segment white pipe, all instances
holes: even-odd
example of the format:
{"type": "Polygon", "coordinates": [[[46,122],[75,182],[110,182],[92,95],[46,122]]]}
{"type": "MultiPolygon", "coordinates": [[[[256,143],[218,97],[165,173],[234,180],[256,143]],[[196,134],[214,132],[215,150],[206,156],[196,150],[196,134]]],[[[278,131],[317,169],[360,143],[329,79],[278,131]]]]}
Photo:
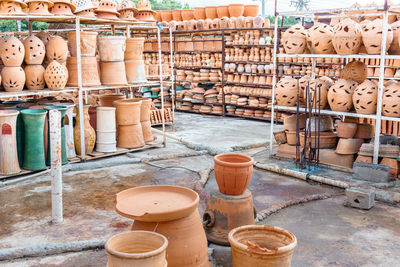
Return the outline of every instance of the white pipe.
{"type": "Polygon", "coordinates": [[[170,28],[169,27],[170,45],[170,56],[171,74],[171,79],[170,77],[171,85],[171,92],[172,110],[172,125],[174,131],[175,129],[175,85],[174,66],[173,46],[172,33],[172,29],[170,28]]]}
{"type": "Polygon", "coordinates": [[[165,126],[165,118],[164,101],[164,97],[163,78],[162,65],[162,61],[161,42],[160,29],[161,28],[157,27],[158,46],[159,52],[158,50],[159,64],[160,82],[161,102],[161,111],[162,123],[163,139],[163,143],[164,147],[166,145],[165,126]]]}
{"type": "Polygon", "coordinates": [[[52,213],[52,222],[57,223],[61,223],[63,220],[63,214],[62,191],[62,168],[61,164],[62,160],[62,156],[61,149],[62,151],[61,140],[61,113],[57,110],[50,110],[49,112],[50,148],[50,152],[51,168],[50,172],[51,178],[51,191],[52,213]]]}
{"type": "Polygon", "coordinates": [[[269,152],[269,157],[273,156],[272,155],[273,145],[273,140],[274,122],[274,118],[275,108],[274,110],[275,102],[275,97],[276,79],[277,71],[276,73],[277,65],[277,53],[278,45],[277,47],[278,41],[278,25],[279,17],[281,16],[275,16],[274,33],[274,41],[273,62],[273,69],[272,74],[273,72],[272,87],[272,97],[271,116],[270,131],[269,152]]]}

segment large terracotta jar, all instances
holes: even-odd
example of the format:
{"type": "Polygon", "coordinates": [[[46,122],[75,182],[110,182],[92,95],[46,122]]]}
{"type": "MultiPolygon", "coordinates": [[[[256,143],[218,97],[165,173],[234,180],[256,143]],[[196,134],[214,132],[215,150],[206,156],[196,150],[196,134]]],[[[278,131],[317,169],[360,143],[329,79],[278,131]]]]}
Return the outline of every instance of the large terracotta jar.
{"type": "Polygon", "coordinates": [[[333,35],[332,42],[335,50],[338,54],[343,55],[356,54],[358,53],[362,43],[362,37],[361,33],[362,31],[360,25],[353,20],[347,18],[336,24],[333,30],[333,35]]]}
{"type": "Polygon", "coordinates": [[[389,49],[389,54],[393,54],[398,55],[400,54],[400,45],[398,39],[399,41],[400,35],[400,21],[397,21],[393,23],[392,22],[391,26],[393,33],[393,40],[389,49]]]}
{"type": "Polygon", "coordinates": [[[4,66],[13,67],[20,67],[23,61],[25,54],[25,49],[23,43],[17,38],[13,36],[11,36],[6,38],[1,42],[0,53],[1,59],[4,65],[4,66]]]}
{"type": "MultiPolygon", "coordinates": [[[[96,32],[82,31],[80,33],[80,42],[81,56],[84,57],[93,57],[96,55],[97,41],[97,37],[98,33],[96,32]]],[[[72,31],[68,32],[68,48],[70,53],[72,57],[77,57],[76,46],[76,31],[72,31]]]]}
{"type": "Polygon", "coordinates": [[[40,65],[26,65],[24,69],[26,78],[25,84],[29,91],[30,90],[40,90],[44,89],[45,85],[45,81],[44,77],[45,69],[42,65],[38,64],[40,65]]]}
{"type": "Polygon", "coordinates": [[[168,246],[166,251],[168,264],[169,267],[207,267],[211,265],[208,261],[207,245],[207,241],[198,209],[199,197],[197,193],[187,188],[175,186],[159,185],[161,186],[145,186],[128,189],[117,194],[116,197],[116,211],[123,216],[134,219],[132,230],[142,230],[155,232],[164,235],[168,240],[168,246]]]}
{"type": "Polygon", "coordinates": [[[114,107],[114,101],[126,99],[126,95],[122,94],[106,94],[104,95],[100,95],[100,106],[103,107],[114,107]]]}
{"type": "Polygon", "coordinates": [[[385,89],[383,94],[382,103],[382,114],[385,116],[396,117],[400,117],[400,85],[397,83],[393,83],[384,88],[385,89]]]}
{"type": "Polygon", "coordinates": [[[46,168],[45,160],[44,137],[44,132],[45,120],[47,111],[40,109],[26,109],[21,111],[24,127],[24,157],[23,168],[29,170],[41,170],[46,168]]]}
{"type": "Polygon", "coordinates": [[[115,235],[108,239],[105,244],[105,248],[108,254],[108,259],[107,266],[118,267],[132,266],[153,267],[167,267],[166,252],[168,241],[163,235],[155,233],[151,231],[128,231],[115,235]]]}
{"type": "Polygon", "coordinates": [[[1,153],[0,162],[0,173],[3,175],[7,175],[14,174],[20,172],[20,168],[18,158],[17,135],[17,118],[20,111],[14,110],[0,110],[0,125],[1,129],[0,140],[0,149],[1,153]]]}
{"type": "Polygon", "coordinates": [[[358,84],[356,81],[351,80],[339,79],[330,87],[328,93],[327,97],[330,108],[334,111],[345,112],[349,112],[353,107],[353,99],[352,101],[354,91],[358,84]]]}
{"type": "Polygon", "coordinates": [[[254,160],[250,157],[246,155],[242,154],[234,153],[227,153],[225,154],[219,154],[214,157],[214,168],[215,176],[219,189],[222,194],[233,195],[239,195],[243,194],[250,182],[252,177],[254,160]]]}
{"type": "Polygon", "coordinates": [[[76,108],[77,111],[76,122],[74,129],[74,140],[76,153],[81,156],[81,134],[80,121],[82,118],[84,121],[84,127],[85,149],[85,154],[90,154],[93,150],[95,145],[96,137],[96,133],[95,131],[90,124],[90,119],[88,111],[90,105],[84,105],[83,110],[83,119],[82,117],[80,113],[79,115],[79,108],[76,108]]]}
{"type": "Polygon", "coordinates": [[[369,80],[365,80],[364,82],[356,87],[353,96],[353,102],[356,112],[362,114],[375,114],[376,112],[378,89],[378,85],[374,82],[369,80]]]}
{"type": "Polygon", "coordinates": [[[37,37],[33,35],[31,35],[25,39],[23,43],[25,51],[25,63],[28,64],[42,64],[45,56],[45,47],[43,42],[37,37]]]}
{"type": "MultiPolygon", "coordinates": [[[[68,110],[68,106],[47,106],[43,108],[47,111],[53,110],[57,110],[60,112],[61,118],[61,147],[62,165],[64,165],[68,163],[67,154],[66,144],[66,140],[65,119],[66,111],[68,110]]],[[[50,149],[47,149],[46,162],[46,163],[49,167],[51,164],[51,156],[50,149]]],[[[50,133],[51,129],[49,127],[48,132],[48,140],[47,147],[50,148],[50,133]]],[[[49,112],[48,112],[48,116],[49,116],[49,112]]]]}
{"type": "Polygon", "coordinates": [[[243,16],[244,12],[244,4],[231,4],[228,6],[229,12],[229,16],[232,17],[238,17],[243,16]]]}
{"type": "Polygon", "coordinates": [[[96,151],[101,152],[112,152],[116,151],[116,123],[115,114],[116,108],[112,107],[97,107],[97,122],[96,133],[97,137],[96,144],[96,151]]]}
{"type": "Polygon", "coordinates": [[[297,97],[298,83],[297,79],[290,77],[284,77],[276,84],[276,88],[275,97],[278,105],[283,106],[292,106],[296,105],[297,101],[297,97]]]}
{"type": "Polygon", "coordinates": [[[124,61],[112,61],[110,62],[100,62],[100,79],[102,84],[107,85],[126,85],[127,83],[127,77],[126,72],[125,65],[124,61]]]}
{"type": "Polygon", "coordinates": [[[27,3],[29,11],[29,15],[43,16],[47,16],[52,15],[49,10],[54,5],[53,2],[46,0],[28,0],[24,2],[27,3]]]}
{"type": "Polygon", "coordinates": [[[142,128],[140,123],[136,124],[128,125],[118,125],[117,128],[117,147],[132,149],[133,148],[139,148],[144,146],[145,145],[142,128]]]}
{"type": "Polygon", "coordinates": [[[46,82],[47,86],[50,90],[60,90],[64,89],[68,80],[68,71],[66,67],[62,65],[58,62],[54,60],[48,65],[44,74],[44,78],[46,82]]]}
{"type": "Polygon", "coordinates": [[[25,74],[24,70],[20,67],[4,67],[1,72],[1,80],[3,87],[5,91],[10,92],[22,91],[25,83],[25,74]]]}
{"type": "MultiPolygon", "coordinates": [[[[101,85],[99,73],[97,60],[95,56],[92,57],[89,56],[85,57],[81,57],[82,86],[86,87],[99,86],[101,85]]],[[[66,85],[76,87],[78,86],[78,80],[77,61],[77,57],[68,57],[67,62],[68,75],[68,79],[66,85]]]]}
{"type": "Polygon", "coordinates": [[[53,61],[54,60],[59,62],[60,63],[65,63],[67,59],[68,53],[68,45],[66,40],[59,36],[54,36],[49,39],[45,46],[46,50],[46,57],[49,61],[53,61]]]}
{"type": "Polygon", "coordinates": [[[306,31],[302,25],[298,24],[292,26],[283,33],[282,40],[283,45],[286,53],[289,54],[303,54],[306,48],[306,31]]]}
{"type": "Polygon", "coordinates": [[[139,83],[147,81],[145,71],[145,64],[143,58],[144,42],[144,38],[138,37],[140,38],[128,38],[126,41],[126,49],[124,57],[125,57],[125,66],[127,78],[127,83],[139,83]]]}
{"type": "Polygon", "coordinates": [[[102,61],[123,61],[124,59],[124,54],[126,47],[126,37],[120,36],[103,36],[97,38],[97,43],[101,62],[102,61]]]}
{"type": "MultiPolygon", "coordinates": [[[[383,23],[382,19],[375,19],[375,20],[365,25],[365,26],[362,31],[362,39],[365,47],[368,54],[380,54],[381,50],[382,35],[383,27],[383,23]]],[[[386,46],[385,51],[389,51],[388,50],[393,40],[393,32],[390,25],[388,25],[388,28],[386,40],[386,46]]]]}
{"type": "Polygon", "coordinates": [[[332,28],[329,25],[321,23],[317,23],[307,31],[307,45],[312,54],[333,54],[334,50],[332,42],[333,32],[332,28]]]}

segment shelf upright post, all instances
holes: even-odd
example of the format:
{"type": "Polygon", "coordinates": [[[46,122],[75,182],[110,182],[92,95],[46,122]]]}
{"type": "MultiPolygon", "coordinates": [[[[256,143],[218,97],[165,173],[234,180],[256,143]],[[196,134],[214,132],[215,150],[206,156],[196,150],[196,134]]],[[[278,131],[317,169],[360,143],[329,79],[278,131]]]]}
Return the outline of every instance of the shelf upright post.
{"type": "Polygon", "coordinates": [[[380,138],[382,110],[382,102],[384,87],[384,74],[386,55],[386,42],[388,27],[388,12],[387,5],[385,5],[385,10],[383,16],[383,23],[382,36],[380,56],[380,69],[379,73],[378,92],[377,100],[376,121],[375,127],[374,144],[373,163],[378,165],[380,138]]]}
{"type": "MultiPolygon", "coordinates": [[[[81,60],[80,37],[80,20],[79,16],[76,16],[76,43],[77,63],[78,85],[78,96],[79,106],[78,106],[80,117],[81,115],[80,124],[80,137],[81,153],[81,157],[83,161],[85,158],[85,138],[83,112],[83,94],[82,77],[81,60]]],[[[85,95],[87,95],[86,92],[85,95]]]]}
{"type": "Polygon", "coordinates": [[[162,124],[163,138],[163,142],[164,148],[166,145],[165,125],[165,119],[164,100],[164,94],[163,89],[164,91],[163,82],[162,62],[161,43],[161,37],[160,28],[161,27],[157,26],[157,30],[158,48],[159,64],[160,82],[161,102],[161,110],[162,124]]]}
{"type": "Polygon", "coordinates": [[[174,65],[174,56],[173,43],[172,28],[168,27],[169,31],[170,49],[170,63],[171,75],[170,79],[171,83],[171,94],[172,114],[172,125],[174,131],[175,129],[175,97],[176,93],[175,86],[174,65]]]}
{"type": "Polygon", "coordinates": [[[28,17],[28,27],[29,35],[32,35],[33,29],[32,21],[31,20],[30,21],[28,17]]]}
{"type": "Polygon", "coordinates": [[[225,32],[223,28],[222,31],[222,35],[221,39],[222,43],[222,51],[221,55],[222,59],[221,59],[222,77],[221,82],[222,98],[223,116],[224,118],[226,114],[225,101],[225,95],[224,91],[225,83],[225,66],[224,68],[225,62],[225,32]]]}
{"type": "Polygon", "coordinates": [[[271,116],[270,132],[269,149],[269,155],[271,158],[272,154],[273,142],[274,120],[275,110],[274,111],[275,99],[275,93],[277,74],[277,60],[278,40],[278,22],[280,15],[276,16],[275,15],[274,32],[274,39],[273,62],[273,66],[272,91],[272,95],[271,116]]]}

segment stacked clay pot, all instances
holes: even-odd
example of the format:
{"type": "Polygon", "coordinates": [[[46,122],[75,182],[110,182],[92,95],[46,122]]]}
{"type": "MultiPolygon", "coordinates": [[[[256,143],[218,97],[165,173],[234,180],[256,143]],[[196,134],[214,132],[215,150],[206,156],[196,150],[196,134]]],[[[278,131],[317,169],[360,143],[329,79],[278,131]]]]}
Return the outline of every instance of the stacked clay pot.
{"type": "Polygon", "coordinates": [[[45,69],[42,65],[43,61],[45,57],[45,47],[42,41],[34,35],[30,35],[23,42],[25,50],[25,63],[27,64],[24,69],[26,78],[26,87],[30,90],[39,90],[44,89],[45,85],[45,81],[44,77],[45,69]]]}
{"type": "Polygon", "coordinates": [[[127,85],[127,79],[124,60],[124,54],[126,47],[126,37],[120,36],[105,36],[97,38],[97,42],[100,58],[100,79],[102,84],[107,85],[127,85]]]}
{"type": "Polygon", "coordinates": [[[365,80],[365,81],[356,87],[353,96],[353,102],[356,112],[362,114],[375,114],[376,112],[377,103],[378,87],[376,82],[369,80],[365,80]]]}
{"type": "Polygon", "coordinates": [[[52,3],[55,4],[51,7],[50,12],[55,15],[60,16],[73,16],[76,8],[74,4],[71,3],[71,0],[56,0],[52,3]]]}
{"type": "Polygon", "coordinates": [[[317,23],[307,31],[307,45],[312,54],[333,54],[334,52],[333,43],[332,45],[333,32],[332,28],[328,25],[327,24],[317,23]]]}
{"type": "Polygon", "coordinates": [[[141,109],[142,101],[134,99],[128,99],[124,100],[115,101],[114,104],[116,108],[117,136],[117,146],[124,148],[138,148],[144,146],[145,143],[142,128],[140,121],[141,117],[141,109]]]}
{"type": "Polygon", "coordinates": [[[44,16],[52,15],[49,11],[49,9],[53,7],[54,3],[48,0],[29,0],[24,2],[28,5],[29,13],[28,11],[29,15],[33,15],[44,16]]]}
{"type": "Polygon", "coordinates": [[[336,24],[333,30],[333,36],[332,40],[334,48],[337,54],[343,55],[356,54],[358,53],[362,43],[362,31],[360,25],[353,20],[347,18],[336,24]]]}
{"type": "Polygon", "coordinates": [[[147,0],[139,0],[139,1],[137,4],[137,8],[138,12],[135,18],[140,21],[144,21],[151,22],[155,21],[154,15],[157,13],[153,11],[151,7],[151,3],[147,0]]]}
{"type": "MultiPolygon", "coordinates": [[[[375,20],[365,25],[362,30],[362,39],[365,47],[368,54],[380,54],[381,50],[382,35],[383,27],[383,20],[381,19],[375,19],[375,20]]],[[[390,25],[388,25],[386,41],[386,46],[385,51],[389,51],[388,50],[393,40],[393,32],[390,25]]]]}
{"type": "MultiPolygon", "coordinates": [[[[96,56],[97,42],[97,32],[87,32],[83,31],[80,34],[81,70],[82,87],[100,86],[101,85],[98,68],[97,60],[96,56]]],[[[78,86],[78,78],[76,37],[76,31],[72,31],[68,33],[68,47],[70,52],[70,56],[67,60],[67,67],[69,75],[67,83],[68,86],[78,86]]]]}
{"type": "Polygon", "coordinates": [[[382,114],[385,116],[396,117],[400,117],[400,85],[397,83],[391,83],[390,85],[386,86],[383,94],[382,103],[382,114]]]}
{"type": "Polygon", "coordinates": [[[1,74],[2,79],[1,79],[4,90],[9,92],[22,91],[24,87],[25,81],[25,73],[21,66],[23,62],[25,54],[25,49],[23,44],[14,36],[10,36],[3,41],[0,49],[0,53],[1,59],[5,67],[2,69],[1,74]]]}
{"type": "Polygon", "coordinates": [[[27,8],[27,4],[24,1],[20,0],[2,0],[4,1],[0,1],[0,14],[3,15],[23,15],[25,14],[24,10],[27,8]]]}
{"type": "Polygon", "coordinates": [[[289,107],[293,106],[297,103],[297,99],[298,83],[297,79],[290,77],[284,77],[277,83],[275,97],[278,105],[283,106],[289,106],[289,107]]]}
{"type": "Polygon", "coordinates": [[[49,41],[45,44],[46,52],[46,63],[48,64],[45,71],[44,76],[47,87],[52,90],[61,90],[65,88],[68,78],[68,71],[65,65],[67,60],[68,52],[68,45],[66,40],[59,36],[54,36],[49,38],[49,41]]]}
{"type": "Polygon", "coordinates": [[[137,14],[137,10],[133,1],[128,0],[124,0],[120,2],[117,9],[119,14],[119,18],[122,20],[135,21],[135,14],[137,14]]]}
{"type": "Polygon", "coordinates": [[[143,58],[144,42],[145,38],[138,37],[136,38],[128,38],[126,41],[126,49],[124,54],[126,74],[128,83],[139,83],[146,82],[145,64],[143,58]]]}
{"type": "Polygon", "coordinates": [[[144,98],[140,98],[135,100],[140,101],[141,101],[140,116],[140,122],[142,129],[143,136],[145,143],[153,142],[153,138],[152,134],[150,117],[152,100],[144,98]]]}
{"type": "Polygon", "coordinates": [[[354,91],[358,84],[356,81],[343,79],[339,79],[330,87],[328,93],[327,97],[328,99],[328,103],[332,111],[349,112],[353,107],[353,95],[354,91]]]}
{"type": "Polygon", "coordinates": [[[306,48],[306,31],[303,26],[302,26],[298,24],[292,26],[284,32],[282,39],[282,42],[286,53],[289,54],[303,54],[306,48]]]}

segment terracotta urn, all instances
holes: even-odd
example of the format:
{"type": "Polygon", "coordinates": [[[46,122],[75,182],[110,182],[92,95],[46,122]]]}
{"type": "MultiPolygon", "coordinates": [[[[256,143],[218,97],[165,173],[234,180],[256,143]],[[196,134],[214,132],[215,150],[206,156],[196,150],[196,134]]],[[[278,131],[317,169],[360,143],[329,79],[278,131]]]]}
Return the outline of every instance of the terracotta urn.
{"type": "MultiPolygon", "coordinates": [[[[84,57],[93,57],[96,55],[97,41],[97,37],[98,33],[96,32],[82,31],[80,33],[80,42],[81,56],[84,57]]],[[[71,31],[67,33],[68,37],[68,49],[72,57],[77,57],[76,46],[76,31],[71,31]]]]}
{"type": "Polygon", "coordinates": [[[24,87],[25,81],[25,74],[24,70],[20,67],[6,67],[8,66],[4,67],[3,68],[1,72],[1,82],[3,87],[5,91],[10,92],[22,91],[24,87]]]}
{"type": "Polygon", "coordinates": [[[65,63],[67,59],[68,53],[68,45],[66,40],[65,40],[60,36],[54,36],[49,39],[45,46],[46,50],[46,58],[50,61],[55,60],[59,62],[60,63],[65,63]]]}
{"type": "Polygon", "coordinates": [[[284,77],[277,83],[276,88],[275,96],[276,98],[277,104],[281,106],[294,106],[297,102],[297,97],[298,83],[297,79],[290,77],[284,77]]]}
{"type": "Polygon", "coordinates": [[[256,17],[258,14],[259,9],[259,5],[245,5],[244,7],[244,11],[243,16],[246,17],[256,17]]]}
{"type": "Polygon", "coordinates": [[[344,122],[340,121],[337,125],[337,136],[341,138],[352,138],[355,136],[357,129],[357,123],[344,122]]]}
{"type": "Polygon", "coordinates": [[[194,10],[194,19],[196,20],[200,20],[200,19],[202,20],[206,19],[206,15],[205,8],[203,7],[195,7],[194,10]]]}
{"type": "MultiPolygon", "coordinates": [[[[381,50],[383,23],[382,19],[375,19],[375,20],[365,25],[365,26],[362,31],[362,39],[365,47],[368,54],[380,54],[381,50]]],[[[385,51],[389,51],[388,50],[393,40],[393,32],[390,25],[388,25],[387,35],[386,40],[386,46],[385,51]]]]}
{"type": "Polygon", "coordinates": [[[357,60],[354,60],[350,62],[342,69],[340,74],[341,78],[348,80],[353,80],[357,82],[357,83],[361,83],[366,79],[368,75],[367,70],[367,66],[366,64],[362,62],[357,60]]]}
{"type": "Polygon", "coordinates": [[[126,99],[126,95],[122,94],[106,94],[104,95],[100,95],[100,106],[103,107],[114,107],[114,101],[126,99]]]}
{"type": "Polygon", "coordinates": [[[353,94],[355,89],[358,85],[358,83],[352,80],[338,79],[330,88],[327,96],[328,102],[330,107],[333,111],[348,112],[353,108],[353,94]]]}
{"type": "Polygon", "coordinates": [[[303,54],[306,48],[306,31],[303,26],[299,25],[301,24],[296,24],[287,29],[283,34],[282,38],[282,42],[286,53],[289,54],[303,54]]]}
{"type": "Polygon", "coordinates": [[[229,10],[228,6],[217,6],[217,14],[218,18],[229,17],[229,10]]]}
{"type": "Polygon", "coordinates": [[[42,64],[45,56],[45,47],[42,41],[37,37],[33,35],[30,35],[25,39],[23,43],[25,51],[25,57],[24,55],[25,63],[28,64],[42,64]]]}
{"type": "Polygon", "coordinates": [[[251,180],[253,172],[253,168],[254,160],[250,157],[243,154],[231,153],[227,153],[225,154],[220,154],[214,157],[214,170],[216,179],[220,192],[224,194],[231,195],[241,195],[245,191],[251,180]]]}
{"type": "Polygon", "coordinates": [[[40,65],[26,65],[24,69],[25,73],[26,80],[25,83],[28,90],[39,90],[44,89],[45,85],[45,81],[44,77],[45,69],[42,65],[38,64],[40,65]]]}
{"type": "Polygon", "coordinates": [[[356,87],[353,96],[353,102],[356,112],[362,114],[375,114],[376,110],[377,103],[378,87],[376,83],[372,81],[368,80],[365,80],[364,82],[356,87]]]}
{"type": "Polygon", "coordinates": [[[84,121],[84,128],[85,150],[85,154],[90,154],[93,150],[95,145],[96,137],[96,133],[92,126],[91,127],[90,121],[89,112],[88,112],[90,105],[84,105],[83,108],[83,116],[79,113],[79,109],[77,106],[76,110],[77,114],[76,119],[76,123],[74,129],[74,140],[76,153],[81,156],[81,135],[80,120],[83,119],[84,121]]]}
{"type": "Polygon", "coordinates": [[[20,172],[20,168],[18,159],[17,138],[17,118],[20,112],[16,110],[0,110],[0,125],[1,129],[0,140],[1,151],[0,164],[0,173],[3,175],[7,175],[14,174],[20,172]]]}
{"type": "Polygon", "coordinates": [[[398,41],[400,37],[400,21],[396,21],[390,25],[392,29],[393,33],[393,40],[389,49],[389,54],[393,54],[398,55],[400,54],[400,45],[398,41]]]}
{"type": "Polygon", "coordinates": [[[25,51],[23,43],[17,38],[13,36],[11,36],[6,38],[1,42],[0,53],[1,59],[4,65],[4,66],[13,67],[17,67],[21,66],[22,63],[25,55],[25,51]]]}
{"type": "Polygon", "coordinates": [[[97,17],[101,19],[112,20],[118,20],[118,16],[119,14],[117,11],[117,3],[111,0],[101,0],[96,10],[95,11],[97,17]]]}
{"type": "Polygon", "coordinates": [[[217,9],[217,7],[215,6],[208,6],[206,7],[205,8],[205,14],[207,19],[213,19],[218,18],[217,9]]]}
{"type": "Polygon", "coordinates": [[[24,10],[26,10],[27,6],[27,5],[24,1],[18,0],[13,0],[11,1],[5,0],[0,2],[0,14],[3,15],[23,15],[25,14],[24,10]]]}
{"type": "Polygon", "coordinates": [[[231,4],[228,6],[229,12],[229,16],[232,17],[238,17],[243,16],[244,12],[244,8],[245,9],[243,4],[231,4]]]}
{"type": "Polygon", "coordinates": [[[362,31],[360,25],[353,20],[348,18],[343,20],[334,26],[333,31],[333,35],[332,42],[335,50],[338,54],[343,55],[356,54],[358,53],[362,43],[362,31]]]}
{"type": "Polygon", "coordinates": [[[55,60],[48,65],[44,74],[44,78],[48,88],[51,90],[60,90],[64,89],[68,80],[68,72],[67,68],[55,60]]]}
{"type": "Polygon", "coordinates": [[[53,2],[46,0],[29,0],[24,2],[28,5],[29,12],[28,10],[29,15],[45,16],[54,15],[48,10],[54,5],[53,2]]]}
{"type": "Polygon", "coordinates": [[[104,62],[107,61],[123,61],[124,59],[124,55],[126,48],[126,37],[122,36],[103,36],[97,38],[97,42],[100,58],[100,60],[104,62]]]}
{"type": "Polygon", "coordinates": [[[127,83],[127,79],[124,61],[112,61],[110,62],[100,62],[100,79],[102,84],[107,85],[126,85],[127,83]]]}
{"type": "Polygon", "coordinates": [[[72,4],[70,0],[57,0],[52,3],[55,4],[51,7],[50,12],[55,15],[60,16],[71,16],[75,15],[72,13],[75,12],[76,8],[77,7],[73,4],[72,4]]]}
{"type": "MultiPolygon", "coordinates": [[[[83,87],[100,86],[101,84],[99,74],[98,66],[96,57],[92,57],[86,56],[88,57],[81,57],[82,84],[83,87]]],[[[68,57],[67,62],[68,76],[68,80],[66,85],[76,87],[78,86],[78,80],[77,61],[77,57],[68,57]]]]}
{"type": "Polygon", "coordinates": [[[307,45],[312,54],[333,54],[334,52],[333,43],[332,45],[333,31],[332,29],[329,25],[321,23],[317,23],[307,31],[307,45]]]}
{"type": "Polygon", "coordinates": [[[384,116],[395,117],[400,117],[400,85],[397,83],[393,83],[385,87],[383,94],[382,103],[382,113],[384,116]]]}

